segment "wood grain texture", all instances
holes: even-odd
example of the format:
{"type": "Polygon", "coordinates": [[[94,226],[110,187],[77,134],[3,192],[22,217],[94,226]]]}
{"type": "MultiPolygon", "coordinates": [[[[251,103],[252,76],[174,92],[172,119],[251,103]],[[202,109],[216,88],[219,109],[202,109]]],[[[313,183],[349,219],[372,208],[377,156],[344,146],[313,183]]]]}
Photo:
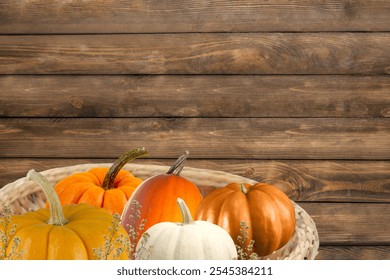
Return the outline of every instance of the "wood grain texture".
{"type": "MultiPolygon", "coordinates": [[[[321,243],[318,259],[390,259],[390,51],[390,2],[383,0],[300,1],[296,0],[179,1],[129,0],[66,1],[32,0],[19,1],[3,0],[0,4],[0,187],[23,176],[32,168],[39,170],[82,163],[113,162],[116,157],[130,148],[145,146],[151,155],[135,162],[170,165],[182,150],[191,150],[187,166],[224,171],[276,185],[311,215],[317,226],[321,243]]],[[[206,186],[201,191],[206,194],[214,188],[206,186]]]]}
{"type": "Polygon", "coordinates": [[[181,75],[177,76],[165,75],[139,76],[117,75],[99,76],[89,75],[8,75],[0,75],[0,117],[7,117],[390,117],[390,76],[287,76],[219,75],[214,76],[194,75],[181,75]]]}
{"type": "Polygon", "coordinates": [[[0,36],[0,74],[163,74],[371,74],[390,74],[390,53],[387,48],[390,44],[390,33],[252,33],[248,34],[214,33],[212,34],[149,34],[93,35],[77,36],[79,35],[0,36]]]}
{"type": "Polygon", "coordinates": [[[390,260],[390,246],[321,246],[319,249],[319,253],[316,259],[319,260],[390,260]]]}
{"type": "Polygon", "coordinates": [[[389,17],[390,7],[388,1],[379,0],[333,1],[322,1],[318,0],[306,1],[291,0],[255,1],[242,0],[236,1],[219,0],[215,1],[169,1],[147,0],[74,1],[48,0],[20,1],[4,0],[0,2],[0,33],[132,33],[183,32],[243,32],[266,31],[389,31],[389,17]]]}
{"type": "Polygon", "coordinates": [[[191,150],[194,158],[249,159],[370,159],[383,160],[390,159],[390,123],[388,119],[335,119],[265,118],[151,118],[137,118],[133,119],[121,118],[110,119],[104,118],[63,119],[51,118],[6,118],[0,120],[0,157],[54,157],[59,156],[69,158],[114,157],[131,147],[145,146],[155,158],[177,158],[177,151],[191,150]]]}
{"type": "Polygon", "coordinates": [[[390,203],[320,203],[300,202],[299,204],[312,218],[316,224],[320,240],[320,245],[374,245],[378,246],[385,245],[390,245],[390,203]]]}
{"type": "MultiPolygon", "coordinates": [[[[390,161],[354,161],[286,160],[282,161],[266,160],[203,160],[193,159],[191,155],[187,161],[186,166],[226,172],[250,178],[260,182],[270,183],[280,188],[294,201],[360,202],[385,202],[390,203],[390,161]]],[[[112,163],[116,159],[70,159],[52,158],[48,159],[36,158],[7,158],[1,158],[0,163],[0,188],[5,185],[25,176],[28,170],[33,169],[41,171],[53,168],[86,163],[99,163],[106,162],[112,163]]],[[[134,163],[163,165],[170,166],[174,160],[166,159],[137,159],[134,163]]],[[[212,188],[202,190],[204,194],[208,193],[212,188]]]]}

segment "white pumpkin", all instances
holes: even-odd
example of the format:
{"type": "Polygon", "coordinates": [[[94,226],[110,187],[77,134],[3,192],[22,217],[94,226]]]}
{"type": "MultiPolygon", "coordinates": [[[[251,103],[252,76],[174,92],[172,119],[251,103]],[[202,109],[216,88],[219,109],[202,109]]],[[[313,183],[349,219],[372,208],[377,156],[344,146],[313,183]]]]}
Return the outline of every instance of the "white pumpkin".
{"type": "Polygon", "coordinates": [[[237,252],[235,244],[229,234],[222,228],[209,222],[203,221],[193,221],[191,214],[187,206],[183,200],[178,197],[177,202],[180,208],[184,223],[162,222],[154,225],[148,229],[138,242],[136,249],[136,259],[141,260],[147,259],[158,260],[220,260],[237,259],[237,252]]]}

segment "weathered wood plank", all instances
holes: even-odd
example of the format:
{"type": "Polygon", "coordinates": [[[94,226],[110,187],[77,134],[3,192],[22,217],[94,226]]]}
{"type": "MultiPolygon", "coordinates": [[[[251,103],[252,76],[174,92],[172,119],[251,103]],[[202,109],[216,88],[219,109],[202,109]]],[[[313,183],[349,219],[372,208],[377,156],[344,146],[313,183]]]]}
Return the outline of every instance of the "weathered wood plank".
{"type": "Polygon", "coordinates": [[[389,74],[390,53],[387,48],[390,44],[390,33],[252,33],[248,34],[215,33],[211,34],[151,34],[89,35],[81,36],[77,35],[7,36],[0,36],[0,74],[165,74],[389,74]]]}
{"type": "Polygon", "coordinates": [[[103,1],[75,1],[45,0],[23,1],[4,0],[0,2],[0,33],[131,33],[182,32],[243,32],[266,31],[389,31],[389,16],[390,8],[387,1],[376,0],[338,1],[323,1],[317,0],[307,1],[275,0],[271,2],[266,0],[254,1],[241,0],[237,1],[226,1],[222,0],[212,1],[160,1],[156,0],[126,1],[121,0],[103,1]]]}
{"type": "Polygon", "coordinates": [[[390,204],[386,203],[320,203],[300,202],[299,204],[312,218],[316,224],[319,236],[320,242],[323,245],[390,245],[390,204]]]}
{"type": "MultiPolygon", "coordinates": [[[[255,180],[272,184],[280,188],[294,201],[363,202],[385,202],[390,203],[390,161],[324,161],[312,160],[308,161],[296,160],[275,161],[271,160],[204,160],[192,159],[191,154],[185,166],[223,171],[250,178],[255,180]]],[[[109,159],[47,159],[37,158],[33,159],[4,158],[0,160],[0,187],[26,176],[27,170],[34,169],[41,171],[53,168],[86,163],[93,163],[114,162],[115,158],[109,159]]],[[[141,159],[136,159],[135,163],[147,164],[168,165],[172,164],[174,160],[168,159],[141,159]]]]}
{"type": "Polygon", "coordinates": [[[178,151],[190,150],[194,158],[247,159],[369,159],[384,160],[390,158],[390,121],[386,119],[349,119],[317,118],[313,119],[299,118],[139,118],[117,118],[113,119],[99,118],[67,118],[63,119],[43,118],[2,118],[0,122],[0,157],[55,157],[59,155],[66,158],[100,158],[115,157],[130,147],[145,146],[154,158],[176,158],[178,151]]]}
{"type": "Polygon", "coordinates": [[[390,117],[390,76],[293,76],[213,75],[209,76],[187,75],[138,76],[114,75],[102,76],[84,75],[78,76],[70,75],[1,75],[0,80],[0,116],[7,117],[390,117]]]}
{"type": "Polygon", "coordinates": [[[319,253],[316,259],[319,260],[390,260],[390,246],[329,246],[321,246],[319,249],[319,253]]]}

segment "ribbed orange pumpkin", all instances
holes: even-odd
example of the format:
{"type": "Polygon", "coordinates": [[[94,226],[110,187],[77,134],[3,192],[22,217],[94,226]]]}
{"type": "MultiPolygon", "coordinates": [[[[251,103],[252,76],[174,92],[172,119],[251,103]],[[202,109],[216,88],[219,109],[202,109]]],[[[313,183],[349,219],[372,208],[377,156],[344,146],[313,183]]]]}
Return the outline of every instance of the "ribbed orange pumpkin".
{"type": "Polygon", "coordinates": [[[195,217],[196,220],[204,220],[218,225],[225,229],[231,236],[237,245],[240,245],[239,240],[241,226],[241,222],[245,222],[248,227],[247,238],[244,249],[245,251],[251,240],[255,241],[253,251],[260,256],[265,256],[282,247],[289,241],[295,230],[296,221],[293,203],[281,190],[274,186],[262,183],[258,183],[253,185],[245,184],[231,183],[224,187],[214,190],[203,199],[198,208],[195,217]]]}
{"type": "Polygon", "coordinates": [[[135,189],[142,181],[141,179],[133,176],[131,172],[121,169],[127,162],[143,155],[147,153],[144,148],[138,148],[130,151],[124,154],[112,165],[110,169],[106,168],[94,168],[86,172],[82,172],[71,175],[63,179],[56,184],[55,190],[59,197],[62,205],[84,203],[103,208],[107,210],[112,214],[117,213],[121,215],[125,205],[135,189]]]}
{"type": "Polygon", "coordinates": [[[193,217],[198,206],[203,197],[195,184],[179,175],[184,166],[188,153],[187,151],[183,156],[180,157],[168,171],[167,174],[161,174],[153,176],[144,181],[135,191],[129,200],[122,214],[122,224],[129,234],[131,239],[132,244],[136,244],[146,230],[155,224],[162,222],[182,222],[182,215],[177,205],[177,200],[179,197],[186,201],[188,207],[193,217]]]}

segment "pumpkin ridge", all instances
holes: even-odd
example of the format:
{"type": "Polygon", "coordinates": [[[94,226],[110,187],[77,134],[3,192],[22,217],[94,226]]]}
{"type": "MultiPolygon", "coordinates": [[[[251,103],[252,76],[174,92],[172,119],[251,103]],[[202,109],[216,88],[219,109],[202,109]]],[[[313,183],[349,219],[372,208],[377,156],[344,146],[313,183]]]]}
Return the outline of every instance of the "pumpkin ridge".
{"type": "Polygon", "coordinates": [[[67,229],[71,230],[75,235],[79,238],[83,245],[86,250],[88,257],[88,259],[92,259],[93,256],[91,256],[87,249],[88,247],[84,240],[83,239],[77,231],[70,227],[65,225],[67,229]]]}
{"type": "Polygon", "coordinates": [[[126,199],[129,200],[132,194],[135,190],[136,189],[131,187],[131,186],[123,185],[125,186],[121,186],[116,189],[120,190],[125,193],[126,199]],[[126,190],[128,189],[130,189],[128,190],[132,189],[131,192],[130,191],[128,196],[128,192],[126,190]]]}
{"type": "Polygon", "coordinates": [[[131,177],[121,178],[116,184],[116,188],[127,187],[127,186],[132,187],[134,187],[134,189],[144,181],[141,178],[137,177],[136,177],[130,173],[129,176],[133,176],[131,177]]]}
{"type": "MultiPolygon", "coordinates": [[[[19,228],[19,230],[15,231],[15,232],[11,241],[16,237],[18,237],[22,242],[26,240],[24,239],[20,239],[20,235],[26,235],[30,238],[32,236],[29,232],[29,231],[33,230],[30,228],[39,226],[44,229],[45,229],[49,228],[49,232],[51,230],[49,226],[51,226],[50,225],[44,222],[40,221],[39,222],[25,226],[19,228]]],[[[47,255],[47,252],[45,252],[45,259],[47,255]]],[[[47,244],[47,239],[46,241],[46,246],[47,244]]],[[[30,242],[32,242],[31,239],[30,240],[30,242]]],[[[45,236],[47,236],[46,234],[45,236]]],[[[18,228],[18,225],[17,226],[18,228]]]]}
{"type": "Polygon", "coordinates": [[[96,185],[100,187],[102,186],[103,182],[105,176],[109,169],[110,168],[102,167],[96,167],[87,171],[86,173],[92,174],[96,179],[97,183],[96,185]],[[103,178],[101,178],[102,176],[103,178]]]}
{"type": "Polygon", "coordinates": [[[142,180],[134,175],[131,171],[125,169],[121,169],[123,170],[120,170],[116,177],[116,179],[114,183],[116,187],[117,188],[123,185],[124,185],[128,184],[126,182],[127,180],[131,180],[131,182],[135,179],[139,179],[141,182],[142,180]]]}
{"type": "Polygon", "coordinates": [[[112,213],[117,213],[120,215],[127,201],[126,194],[122,191],[117,190],[119,189],[110,189],[106,191],[105,190],[103,197],[103,202],[102,207],[112,213]]]}
{"type": "Polygon", "coordinates": [[[77,222],[84,219],[84,213],[88,211],[89,212],[91,212],[90,215],[96,215],[94,210],[94,206],[92,206],[86,203],[81,203],[79,204],[71,204],[65,205],[63,206],[64,212],[64,214],[69,221],[70,222],[66,225],[71,224],[77,222]],[[79,210],[82,209],[83,211],[79,210]]]}
{"type": "Polygon", "coordinates": [[[43,222],[49,219],[49,216],[47,215],[45,215],[44,211],[41,210],[43,209],[38,209],[37,211],[33,212],[27,212],[24,214],[29,216],[29,219],[33,219],[40,222],[43,222]]]}
{"type": "MultiPolygon", "coordinates": [[[[66,204],[75,204],[79,203],[80,198],[82,197],[86,190],[90,188],[96,186],[92,183],[88,182],[88,183],[83,182],[79,182],[68,186],[67,190],[72,194],[77,194],[77,196],[73,196],[70,202],[66,202],[66,204]],[[78,190],[82,188],[82,192],[78,190]],[[76,185],[77,183],[77,187],[76,185]],[[80,183],[80,187],[79,185],[80,183]],[[72,189],[73,188],[75,189],[72,189]],[[78,191],[75,191],[76,190],[78,191]]],[[[62,204],[62,198],[64,197],[60,196],[61,204],[62,204]]],[[[63,195],[67,194],[65,192],[61,194],[63,195]]]]}
{"type": "Polygon", "coordinates": [[[126,192],[120,187],[119,187],[115,189],[117,189],[117,190],[123,193],[127,200],[128,198],[126,192]]]}
{"type": "MultiPolygon", "coordinates": [[[[284,208],[284,204],[282,203],[280,203],[280,199],[278,199],[274,196],[273,196],[268,192],[263,192],[267,194],[268,198],[269,201],[273,203],[277,208],[278,206],[279,211],[281,211],[281,208],[284,208]]],[[[278,246],[276,247],[281,247],[281,244],[283,244],[283,241],[285,237],[284,235],[277,235],[278,238],[275,241],[275,244],[276,242],[278,246]]],[[[280,219],[276,219],[278,223],[279,228],[283,228],[284,225],[283,224],[284,220],[280,219]]],[[[275,227],[271,227],[272,233],[275,239],[275,227]]],[[[275,221],[272,222],[275,223],[275,221]]],[[[276,190],[275,192],[277,192],[276,190]]]]}
{"type": "Polygon", "coordinates": [[[80,198],[78,198],[76,203],[79,203],[80,200],[86,192],[88,190],[92,188],[99,187],[94,184],[86,184],[86,186],[82,191],[79,197],[80,198]]]}
{"type": "Polygon", "coordinates": [[[94,186],[94,184],[90,182],[78,182],[68,185],[67,188],[59,195],[58,193],[58,195],[60,199],[61,205],[72,204],[77,204],[80,199],[82,195],[89,187],[94,186]]]}
{"type": "MultiPolygon", "coordinates": [[[[206,196],[207,198],[207,201],[214,201],[214,206],[218,205],[215,202],[218,202],[222,200],[225,201],[226,197],[227,197],[236,192],[235,190],[228,188],[229,191],[225,191],[225,192],[221,189],[216,189],[214,190],[206,196]]],[[[204,200],[200,202],[199,206],[203,206],[206,201],[206,200],[204,200]]],[[[204,216],[205,214],[203,208],[200,216],[204,216]]],[[[216,207],[214,208],[219,210],[217,211],[220,212],[220,207],[216,208],[216,207]]],[[[198,211],[195,212],[197,212],[195,216],[196,216],[198,220],[198,211]]],[[[202,208],[204,207],[200,207],[198,209],[202,208]]]]}
{"type": "Polygon", "coordinates": [[[49,243],[50,245],[49,241],[49,237],[51,232],[53,228],[53,226],[51,226],[47,234],[46,235],[46,245],[47,243],[46,249],[46,253],[44,259],[47,259],[48,255],[49,243]]]}
{"type": "Polygon", "coordinates": [[[225,228],[230,228],[235,232],[234,236],[236,236],[236,240],[233,241],[238,245],[238,237],[241,236],[240,230],[242,229],[241,223],[244,222],[248,228],[247,231],[247,239],[245,243],[246,247],[253,238],[252,229],[253,225],[252,224],[252,218],[250,208],[250,203],[248,199],[248,193],[244,193],[240,190],[234,193],[233,193],[224,200],[224,203],[229,205],[231,207],[226,207],[227,209],[225,210],[221,208],[219,213],[222,215],[225,213],[232,213],[232,211],[229,211],[229,208],[237,209],[237,212],[233,212],[235,216],[229,215],[226,219],[229,221],[235,221],[236,224],[229,225],[225,228]],[[243,216],[247,213],[247,217],[243,216]],[[232,197],[236,195],[236,198],[232,197]]]}
{"type": "MultiPolygon", "coordinates": [[[[24,229],[23,227],[18,227],[18,224],[14,223],[11,223],[10,226],[13,227],[11,226],[16,225],[15,231],[14,232],[14,236],[15,236],[20,233],[20,231],[24,229]]],[[[42,221],[37,219],[37,221],[36,221],[37,223],[33,223],[28,226],[32,226],[39,223],[39,222],[43,222],[42,221]]]]}
{"type": "MultiPolygon", "coordinates": [[[[172,253],[172,255],[168,258],[171,259],[176,259],[178,254],[180,255],[181,248],[180,247],[178,243],[177,245],[177,240],[182,240],[183,233],[182,229],[181,231],[180,229],[182,225],[180,224],[175,227],[171,227],[173,228],[173,233],[171,228],[166,227],[164,231],[162,232],[166,232],[169,228],[171,236],[170,237],[169,244],[170,244],[168,248],[173,248],[172,253]]],[[[191,242],[193,241],[192,239],[191,242]]]]}
{"type": "Polygon", "coordinates": [[[102,202],[98,203],[99,202],[99,198],[102,194],[103,197],[105,191],[99,186],[92,184],[90,186],[86,187],[76,202],[77,204],[86,203],[94,206],[101,207],[103,206],[102,202]],[[88,193],[88,197],[87,195],[88,193]]]}
{"type": "Polygon", "coordinates": [[[90,179],[92,184],[96,182],[96,178],[92,178],[95,177],[92,173],[84,172],[86,173],[79,172],[77,173],[75,173],[61,180],[55,185],[55,189],[58,195],[61,195],[64,190],[70,185],[74,184],[75,183],[85,182],[89,182],[90,179]]]}

